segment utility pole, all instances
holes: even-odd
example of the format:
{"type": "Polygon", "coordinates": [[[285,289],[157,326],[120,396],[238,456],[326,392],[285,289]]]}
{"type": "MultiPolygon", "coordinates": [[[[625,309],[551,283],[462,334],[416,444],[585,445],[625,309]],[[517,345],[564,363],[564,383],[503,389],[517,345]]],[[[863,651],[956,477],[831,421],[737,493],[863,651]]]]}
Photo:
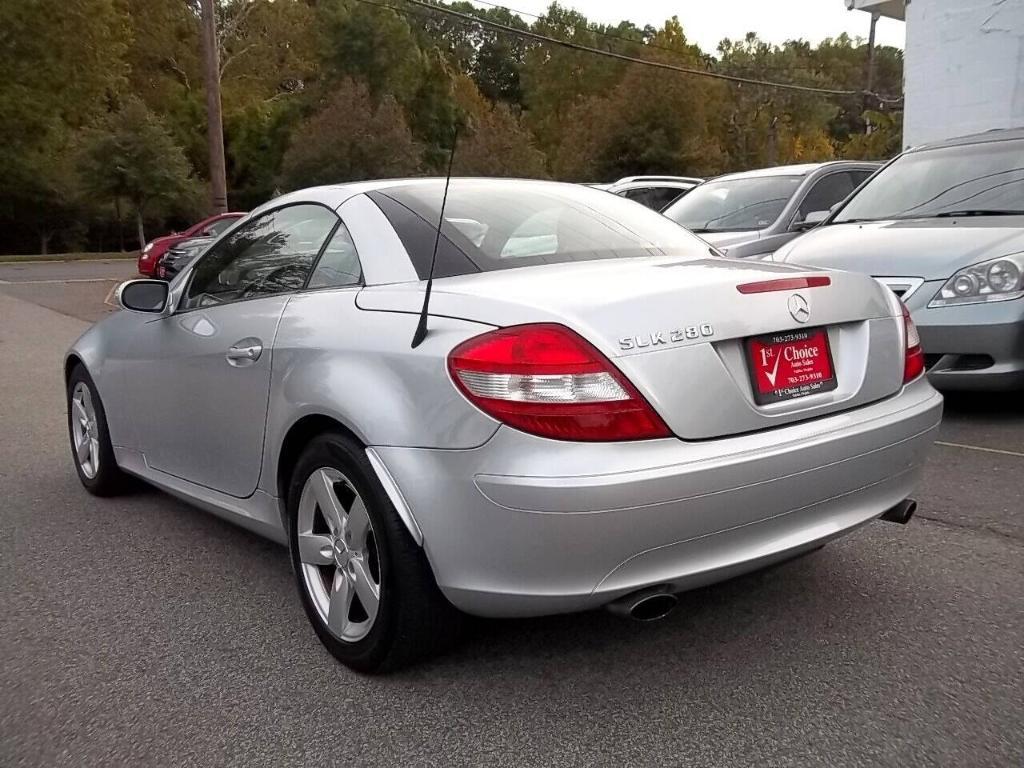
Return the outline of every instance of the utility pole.
{"type": "Polygon", "coordinates": [[[219,50],[216,29],[215,0],[201,0],[201,15],[204,79],[207,105],[208,127],[209,168],[211,195],[211,213],[222,213],[227,211],[226,169],[225,160],[220,89],[219,50]]]}
{"type": "MultiPolygon", "coordinates": [[[[868,45],[867,78],[866,76],[867,85],[866,89],[868,93],[865,97],[864,101],[866,110],[868,107],[868,102],[874,90],[875,58],[875,44],[876,26],[879,19],[879,12],[871,12],[871,18],[868,45]]],[[[870,134],[874,131],[869,119],[866,122],[866,133],[870,134]]]]}

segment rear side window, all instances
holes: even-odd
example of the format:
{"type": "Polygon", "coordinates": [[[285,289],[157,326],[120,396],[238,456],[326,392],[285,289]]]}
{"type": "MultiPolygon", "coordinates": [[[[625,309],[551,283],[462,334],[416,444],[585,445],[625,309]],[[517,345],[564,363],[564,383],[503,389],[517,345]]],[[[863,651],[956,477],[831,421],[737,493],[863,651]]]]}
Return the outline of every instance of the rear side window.
{"type": "Polygon", "coordinates": [[[361,266],[354,243],[348,230],[343,223],[339,223],[337,229],[325,247],[309,280],[308,288],[342,287],[360,284],[362,279],[361,266]]]}

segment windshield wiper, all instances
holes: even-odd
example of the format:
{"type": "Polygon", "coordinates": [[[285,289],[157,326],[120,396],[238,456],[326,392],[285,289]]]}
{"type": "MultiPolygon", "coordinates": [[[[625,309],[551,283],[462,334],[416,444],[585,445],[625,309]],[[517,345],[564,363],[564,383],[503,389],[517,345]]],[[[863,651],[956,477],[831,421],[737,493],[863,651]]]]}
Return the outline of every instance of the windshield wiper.
{"type": "Polygon", "coordinates": [[[931,214],[930,218],[947,218],[977,216],[999,216],[1024,215],[1024,210],[1000,209],[962,209],[964,210],[947,211],[931,214]]]}
{"type": "Polygon", "coordinates": [[[695,234],[716,233],[728,233],[741,232],[756,231],[750,227],[734,228],[709,228],[705,227],[701,228],[692,228],[686,227],[690,232],[695,234]]]}

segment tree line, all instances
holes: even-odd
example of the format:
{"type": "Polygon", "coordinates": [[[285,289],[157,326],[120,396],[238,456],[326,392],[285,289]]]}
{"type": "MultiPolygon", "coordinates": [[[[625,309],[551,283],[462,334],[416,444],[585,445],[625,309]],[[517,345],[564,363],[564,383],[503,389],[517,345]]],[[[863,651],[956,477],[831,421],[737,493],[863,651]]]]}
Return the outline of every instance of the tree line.
{"type": "MultiPolygon", "coordinates": [[[[886,102],[860,93],[866,78],[866,45],[845,35],[813,45],[799,39],[772,46],[751,33],[739,40],[723,40],[712,56],[686,39],[684,19],[671,18],[660,27],[598,24],[555,2],[538,18],[524,18],[507,9],[460,2],[434,3],[518,30],[622,55],[743,78],[853,91],[849,96],[792,91],[665,71],[517,35],[399,0],[220,0],[217,13],[230,208],[246,210],[281,192],[314,184],[443,172],[456,126],[460,137],[453,170],[458,174],[542,177],[578,181],[608,181],[631,174],[710,175],[760,166],[844,157],[882,158],[899,151],[901,115],[886,102]]],[[[23,0],[0,3],[0,233],[0,252],[125,248],[206,211],[207,155],[197,0],[23,0]]],[[[875,91],[895,97],[902,91],[902,52],[893,48],[876,49],[875,91]]]]}

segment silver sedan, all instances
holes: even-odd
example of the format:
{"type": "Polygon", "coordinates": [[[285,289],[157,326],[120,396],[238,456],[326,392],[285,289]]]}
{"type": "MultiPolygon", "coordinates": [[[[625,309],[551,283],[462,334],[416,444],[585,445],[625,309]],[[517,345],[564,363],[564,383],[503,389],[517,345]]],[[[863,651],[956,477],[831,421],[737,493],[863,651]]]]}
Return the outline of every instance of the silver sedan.
{"type": "Polygon", "coordinates": [[[1024,129],[996,130],[911,149],[891,162],[817,228],[776,252],[773,260],[819,268],[846,269],[871,274],[890,287],[908,306],[921,334],[929,380],[939,390],[1024,391],[1024,166],[1024,129]]]}
{"type": "Polygon", "coordinates": [[[120,288],[122,310],[89,329],[69,350],[65,366],[73,463],[84,487],[99,496],[117,492],[129,474],[288,546],[303,607],[323,644],[346,665],[365,671],[395,667],[443,647],[464,615],[529,616],[605,607],[643,620],[665,615],[679,592],[802,554],[877,518],[906,523],[915,508],[910,499],[940,419],[942,400],[922,375],[923,359],[914,327],[895,295],[867,276],[716,257],[705,243],[654,212],[594,189],[556,183],[455,179],[442,215],[443,179],[322,186],[277,198],[240,221],[170,283],[139,280],[120,288]],[[426,312],[425,288],[432,271],[435,280],[426,312]]]}

